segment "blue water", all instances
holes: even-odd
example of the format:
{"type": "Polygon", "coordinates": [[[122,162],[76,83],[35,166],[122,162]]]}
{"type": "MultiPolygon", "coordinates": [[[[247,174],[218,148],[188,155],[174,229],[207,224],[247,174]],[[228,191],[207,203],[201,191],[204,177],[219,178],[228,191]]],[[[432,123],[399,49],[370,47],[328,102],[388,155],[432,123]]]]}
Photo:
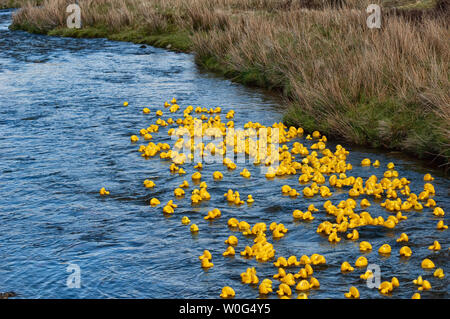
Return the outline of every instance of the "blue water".
{"type": "MultiPolygon", "coordinates": [[[[236,111],[235,123],[242,125],[249,120],[269,125],[282,119],[282,103],[273,96],[201,72],[196,68],[193,56],[150,47],[101,39],[77,39],[49,37],[8,30],[12,11],[3,10],[0,16],[0,291],[15,291],[19,298],[218,298],[223,285],[233,286],[238,298],[259,298],[257,287],[241,284],[239,275],[249,267],[256,267],[260,281],[278,272],[271,262],[261,263],[238,255],[253,240],[229,229],[225,224],[231,216],[250,223],[280,221],[290,230],[283,239],[272,241],[278,256],[324,254],[328,265],[315,269],[315,275],[322,287],[309,293],[309,298],[342,298],[352,284],[359,289],[362,298],[410,298],[417,289],[411,281],[421,274],[432,283],[432,290],[422,293],[422,298],[449,298],[449,231],[436,231],[437,220],[428,207],[421,212],[404,212],[409,218],[392,230],[373,226],[358,229],[362,240],[369,240],[375,249],[365,255],[371,263],[380,264],[383,281],[396,275],[401,285],[389,296],[383,296],[375,289],[369,289],[359,277],[363,270],[344,275],[339,272],[342,261],[353,263],[360,254],[357,243],[344,239],[335,246],[315,232],[319,222],[331,219],[323,213],[321,198],[306,199],[300,196],[296,199],[281,196],[281,185],[288,184],[301,191],[297,176],[267,181],[256,166],[246,165],[253,177],[246,180],[238,175],[244,165],[229,173],[219,164],[206,165],[202,172],[213,199],[196,207],[191,206],[189,196],[175,202],[179,205],[172,217],[163,216],[161,207],[153,208],[147,204],[152,197],[158,197],[163,204],[173,198],[173,190],[194,172],[193,166],[186,166],[187,176],[169,174],[169,163],[156,157],[144,160],[129,141],[131,135],[155,122],[155,111],[163,108],[163,102],[175,96],[183,109],[188,105],[213,107],[221,106],[224,113],[231,109],[236,111]],[[229,188],[255,197],[253,206],[230,207],[222,197],[229,188]],[[312,223],[294,222],[291,215],[294,209],[304,210],[311,202],[321,210],[312,223]],[[409,235],[413,256],[408,260],[399,257],[396,239],[403,231],[409,235]],[[423,258],[431,258],[448,276],[444,279],[437,279],[419,267],[423,258]],[[67,264],[77,264],[81,270],[81,288],[67,288],[67,264]],[[239,238],[236,257],[226,258],[220,254],[227,248],[223,241],[232,233],[239,238]],[[212,252],[214,267],[206,271],[201,268],[198,258],[205,248],[212,252]],[[200,232],[195,236],[180,221],[184,214],[200,226],[200,232]],[[202,219],[214,206],[222,210],[222,217],[211,223],[202,219]],[[390,257],[380,257],[376,250],[384,243],[391,244],[393,252],[390,257]],[[214,170],[221,170],[225,176],[221,182],[213,183],[211,175],[214,170]],[[442,244],[442,251],[432,252],[426,248],[436,239],[442,244]],[[142,181],[148,178],[154,180],[157,186],[153,189],[143,188],[142,181]],[[103,186],[112,192],[110,196],[100,197],[98,191],[103,186]],[[151,109],[151,115],[141,114],[143,106],[151,109]],[[123,101],[129,101],[129,108],[122,107],[123,101]]],[[[436,201],[446,212],[445,223],[450,224],[449,179],[421,162],[395,154],[346,147],[351,152],[348,161],[354,165],[353,175],[365,178],[373,174],[381,177],[385,169],[360,168],[361,158],[379,159],[383,167],[392,160],[401,176],[412,180],[412,190],[418,194],[423,186],[423,174],[428,172],[435,176],[436,201]]],[[[373,205],[367,209],[373,216],[389,215],[371,199],[373,205]]],[[[173,143],[167,134],[167,128],[155,135],[155,141],[173,143]]],[[[330,200],[336,204],[348,195],[343,191],[335,191],[330,200]]],[[[175,118],[181,117],[180,112],[170,115],[175,118]]],[[[307,146],[310,141],[300,140],[307,146]]]]}

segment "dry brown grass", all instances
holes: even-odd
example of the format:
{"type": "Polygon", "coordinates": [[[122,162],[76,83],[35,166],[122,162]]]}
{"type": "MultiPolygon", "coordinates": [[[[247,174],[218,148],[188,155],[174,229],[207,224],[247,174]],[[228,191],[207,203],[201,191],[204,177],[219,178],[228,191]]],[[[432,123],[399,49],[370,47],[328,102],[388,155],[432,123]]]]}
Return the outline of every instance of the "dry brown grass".
{"type": "MultiPolygon", "coordinates": [[[[409,11],[383,10],[382,30],[369,30],[365,22],[367,17],[364,8],[374,0],[323,1],[311,0],[117,0],[80,0],[84,27],[104,28],[110,33],[119,33],[129,29],[140,30],[149,35],[176,32],[182,30],[189,32],[189,48],[196,53],[197,61],[206,68],[222,73],[244,83],[281,90],[291,106],[287,112],[286,121],[312,129],[318,128],[327,133],[355,143],[405,150],[420,155],[440,154],[441,158],[450,158],[449,128],[450,106],[449,66],[450,56],[447,0],[439,0],[439,9],[423,11],[419,14],[409,11]]],[[[44,32],[65,26],[65,7],[72,0],[45,0],[41,8],[26,6],[14,16],[14,25],[38,32],[44,32]]]]}

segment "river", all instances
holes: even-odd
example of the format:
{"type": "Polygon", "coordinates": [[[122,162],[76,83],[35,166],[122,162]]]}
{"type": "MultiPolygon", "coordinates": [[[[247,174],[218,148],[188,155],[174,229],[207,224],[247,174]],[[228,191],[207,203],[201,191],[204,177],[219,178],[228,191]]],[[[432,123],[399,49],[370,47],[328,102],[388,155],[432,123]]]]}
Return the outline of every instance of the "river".
{"type": "MultiPolygon", "coordinates": [[[[326,218],[322,207],[324,200],[318,196],[313,199],[282,197],[280,189],[286,183],[299,189],[297,175],[269,182],[251,166],[252,178],[245,179],[238,175],[243,166],[227,174],[221,165],[206,165],[201,174],[207,176],[217,169],[225,174],[221,183],[208,182],[212,201],[193,208],[188,197],[175,201],[179,205],[172,217],[163,216],[161,207],[153,208],[147,204],[152,197],[158,197],[164,203],[173,198],[173,190],[194,171],[192,167],[186,167],[188,175],[181,177],[168,173],[170,163],[155,157],[145,161],[130,142],[130,136],[155,121],[155,111],[163,108],[163,102],[175,96],[181,106],[221,106],[224,113],[233,108],[236,112],[235,122],[242,125],[249,120],[269,125],[282,119],[281,100],[262,91],[245,87],[197,70],[193,55],[102,39],[78,39],[50,37],[9,30],[12,10],[1,10],[0,18],[0,292],[15,291],[18,298],[218,298],[223,285],[233,286],[238,298],[259,298],[257,287],[240,283],[240,274],[250,267],[256,267],[260,281],[278,272],[271,262],[261,263],[238,255],[252,241],[241,234],[231,232],[225,224],[229,217],[250,222],[282,222],[289,230],[283,239],[272,241],[278,256],[324,254],[328,264],[314,272],[322,287],[309,292],[309,298],[342,298],[352,284],[358,288],[362,298],[410,298],[417,288],[411,281],[421,274],[431,282],[432,290],[421,293],[423,298],[449,298],[449,231],[436,231],[437,219],[429,208],[403,213],[409,217],[394,229],[371,226],[359,228],[361,239],[370,241],[375,249],[365,255],[371,263],[380,265],[383,281],[396,276],[401,283],[391,296],[382,296],[377,289],[369,289],[359,277],[361,270],[341,275],[340,266],[344,260],[353,263],[360,254],[357,242],[344,239],[339,244],[331,244],[316,232],[317,225],[326,218]],[[229,206],[222,196],[229,188],[253,195],[255,202],[252,206],[229,206]],[[313,222],[293,222],[293,209],[305,210],[311,202],[322,211],[313,222]],[[448,276],[439,280],[419,266],[423,258],[431,258],[448,276]],[[69,288],[66,284],[69,264],[79,265],[81,273],[81,288],[69,288]],[[398,252],[402,245],[394,240],[403,232],[409,235],[413,256],[408,259],[400,258],[398,252]],[[236,257],[226,258],[220,255],[227,248],[223,241],[232,233],[240,239],[236,257]],[[198,258],[205,248],[212,252],[214,267],[206,271],[201,268],[198,258]],[[200,226],[200,232],[195,236],[180,221],[184,214],[200,226]],[[213,206],[222,210],[222,217],[212,223],[202,218],[213,206]],[[381,257],[376,250],[384,243],[391,244],[393,252],[390,257],[381,257]],[[434,240],[441,242],[442,250],[438,252],[427,250],[434,240]],[[145,189],[142,184],[147,177],[158,185],[153,189],[145,189]],[[99,197],[99,189],[104,186],[111,191],[111,196],[99,197]],[[143,106],[151,109],[151,115],[141,114],[143,106]],[[122,107],[123,100],[130,102],[128,107],[122,107]]],[[[410,178],[412,191],[419,193],[423,186],[423,174],[430,173],[435,177],[436,201],[446,211],[445,224],[449,224],[450,202],[449,196],[450,180],[422,162],[395,154],[347,146],[350,153],[348,160],[355,167],[350,174],[366,178],[373,174],[381,177],[387,162],[394,162],[401,177],[410,178]],[[359,163],[366,157],[380,160],[382,168],[362,168],[359,163]]],[[[330,199],[336,204],[348,196],[346,191],[335,191],[330,199]]],[[[378,204],[368,209],[373,216],[389,216],[378,204]]],[[[158,135],[158,141],[170,143],[170,137],[166,133],[158,135]]],[[[327,145],[334,150],[333,142],[327,145]]],[[[279,283],[274,279],[275,290],[279,283]]]]}

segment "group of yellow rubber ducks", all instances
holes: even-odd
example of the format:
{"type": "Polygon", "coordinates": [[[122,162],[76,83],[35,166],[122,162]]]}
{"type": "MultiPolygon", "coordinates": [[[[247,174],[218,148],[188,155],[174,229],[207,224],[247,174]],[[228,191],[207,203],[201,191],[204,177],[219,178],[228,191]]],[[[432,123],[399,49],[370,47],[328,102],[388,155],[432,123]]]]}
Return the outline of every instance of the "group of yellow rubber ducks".
{"type": "MultiPolygon", "coordinates": [[[[339,144],[334,152],[326,147],[327,138],[318,131],[306,136],[306,140],[316,140],[309,148],[298,141],[294,141],[290,149],[287,143],[302,136],[304,132],[302,128],[288,127],[279,122],[268,127],[252,122],[245,123],[243,130],[235,129],[234,117],[235,113],[232,109],[225,115],[227,122],[221,122],[221,108],[205,108],[189,106],[183,110],[183,116],[177,119],[170,117],[164,120],[162,109],[155,112],[156,119],[154,124],[140,130],[138,135],[131,135],[131,143],[138,143],[140,135],[146,142],[138,147],[142,157],[149,158],[159,155],[160,159],[171,161],[170,174],[186,175],[186,171],[182,166],[196,158],[195,151],[200,157],[222,155],[224,168],[231,172],[238,166],[231,159],[236,154],[244,154],[253,159],[253,165],[267,165],[265,176],[268,180],[287,175],[298,175],[298,182],[302,190],[286,185],[281,187],[282,196],[313,198],[317,196],[328,198],[335,192],[347,189],[348,199],[335,203],[328,199],[323,203],[323,212],[335,221],[324,220],[318,224],[317,233],[325,235],[330,243],[337,244],[344,238],[355,241],[361,239],[357,228],[369,225],[393,229],[401,222],[409,218],[402,213],[412,210],[421,211],[426,207],[432,209],[435,217],[442,218],[445,214],[443,208],[438,206],[434,197],[436,192],[432,184],[433,178],[430,174],[425,174],[423,191],[416,195],[410,188],[411,181],[404,177],[400,177],[393,163],[388,164],[382,178],[372,175],[365,180],[350,174],[353,168],[347,161],[349,152],[339,144]],[[176,137],[173,147],[166,143],[155,143],[151,141],[159,132],[160,127],[176,125],[168,130],[167,135],[176,137]],[[373,216],[366,210],[374,204],[370,199],[375,201],[385,199],[379,205],[390,214],[388,218],[373,216]],[[196,141],[195,137],[222,137],[219,143],[196,141]],[[262,145],[254,138],[267,139],[262,145]],[[230,139],[229,131],[234,133],[230,139]]],[[[320,288],[320,283],[313,275],[313,266],[326,264],[325,256],[314,254],[309,257],[303,254],[298,261],[296,256],[285,257],[279,256],[273,264],[279,270],[272,277],[280,282],[276,292],[280,298],[290,298],[294,286],[299,299],[306,299],[308,290],[320,288]],[[301,267],[297,273],[286,272],[291,267],[301,267]]],[[[266,233],[270,230],[273,239],[283,238],[289,230],[281,223],[273,222],[268,226],[262,221],[251,226],[247,221],[229,218],[227,224],[231,230],[253,238],[253,245],[247,245],[239,254],[244,258],[254,258],[261,263],[275,259],[276,252],[266,233]]],[[[202,172],[204,163],[198,162],[192,167],[196,170],[190,177],[198,187],[191,191],[191,206],[212,199],[202,172]]],[[[241,273],[242,284],[258,285],[259,294],[264,295],[273,293],[273,281],[267,277],[260,282],[254,266],[241,273]]],[[[226,201],[233,205],[252,205],[255,201],[250,193],[242,200],[240,192],[230,189],[224,195],[226,201]]],[[[316,219],[319,209],[312,204],[304,211],[297,209],[291,213],[294,220],[310,222],[316,219]]],[[[238,238],[231,234],[225,241],[227,249],[221,254],[225,257],[235,256],[238,238]]],[[[389,294],[401,283],[394,277],[389,281],[382,282],[378,288],[381,294],[389,294]]],[[[185,179],[173,192],[174,200],[182,200],[190,186],[185,179]]],[[[213,268],[211,251],[205,250],[199,258],[203,269],[213,268]]],[[[171,200],[161,209],[164,214],[174,214],[178,204],[171,200]]],[[[182,225],[190,225],[190,232],[199,233],[199,227],[186,216],[181,218],[182,225]]],[[[181,110],[175,98],[163,105],[173,114],[181,110]]],[[[420,277],[413,282],[418,285],[420,291],[432,289],[430,283],[420,277]]],[[[217,207],[208,212],[204,220],[214,220],[220,218],[222,214],[217,207]]],[[[408,258],[414,254],[410,247],[404,246],[399,249],[399,257],[408,258]]],[[[224,286],[220,295],[223,298],[235,297],[234,288],[224,286]]],[[[359,165],[364,167],[380,167],[380,162],[364,158],[359,165]]],[[[393,252],[389,244],[384,244],[378,248],[379,255],[388,256],[393,252]]],[[[352,285],[344,296],[348,298],[360,298],[360,292],[352,285]]],[[[354,266],[363,269],[368,265],[367,257],[361,256],[355,261],[354,266]]],[[[359,241],[360,252],[370,252],[373,246],[367,241],[359,241]]],[[[341,273],[353,272],[355,268],[345,260],[341,265],[341,273]]],[[[432,269],[436,266],[429,258],[421,262],[422,269],[432,269]]],[[[247,180],[252,178],[252,173],[246,167],[238,174],[247,180]]],[[[220,182],[225,175],[217,170],[212,175],[213,182],[220,182]]],[[[431,251],[438,251],[442,249],[438,240],[428,247],[431,251]]],[[[446,276],[441,267],[434,272],[434,277],[442,279],[446,276]]],[[[154,181],[147,179],[142,183],[149,189],[157,187],[154,181]]],[[[409,243],[408,234],[402,233],[396,242],[409,243]]],[[[441,218],[435,228],[442,231],[448,228],[441,218]]],[[[150,205],[155,208],[161,204],[158,198],[151,198],[150,205]]],[[[374,275],[368,270],[359,277],[366,280],[374,275]]],[[[99,195],[109,195],[109,191],[102,187],[99,195]]],[[[151,114],[150,108],[143,108],[143,114],[151,114]]],[[[417,292],[411,297],[421,298],[417,292]]]]}

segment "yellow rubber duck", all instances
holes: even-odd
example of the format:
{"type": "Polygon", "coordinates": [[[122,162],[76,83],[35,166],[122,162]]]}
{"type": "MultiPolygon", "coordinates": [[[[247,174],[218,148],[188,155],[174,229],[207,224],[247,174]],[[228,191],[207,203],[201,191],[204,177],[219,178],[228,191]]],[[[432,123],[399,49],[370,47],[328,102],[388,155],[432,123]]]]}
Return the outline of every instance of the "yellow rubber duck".
{"type": "Polygon", "coordinates": [[[319,254],[312,254],[310,258],[312,264],[315,265],[326,264],[326,260],[324,256],[319,254]]]}
{"type": "Polygon", "coordinates": [[[279,280],[282,280],[280,281],[290,286],[296,285],[295,284],[295,279],[293,274],[290,273],[288,274],[279,280]]]}
{"type": "Polygon", "coordinates": [[[201,174],[200,172],[196,172],[194,173],[193,173],[191,178],[192,178],[193,181],[197,181],[201,179],[201,174]]]}
{"type": "Polygon", "coordinates": [[[443,217],[445,214],[444,210],[440,207],[436,207],[433,211],[433,213],[434,215],[439,217],[443,217]]]}
{"type": "Polygon", "coordinates": [[[204,250],[203,254],[197,258],[199,258],[199,260],[205,259],[212,260],[212,255],[209,250],[204,250]]]}
{"type": "Polygon", "coordinates": [[[285,257],[279,256],[281,257],[278,257],[277,261],[273,263],[275,265],[273,266],[280,267],[286,267],[288,266],[288,262],[285,257]]]}
{"type": "Polygon", "coordinates": [[[366,257],[362,256],[360,257],[356,260],[355,265],[357,267],[366,267],[368,265],[368,261],[366,257]]]}
{"type": "Polygon", "coordinates": [[[192,224],[190,228],[190,231],[193,233],[195,233],[199,231],[199,228],[196,224],[192,224]]]}
{"type": "Polygon", "coordinates": [[[298,261],[296,256],[294,255],[290,256],[287,260],[287,265],[290,266],[299,266],[300,264],[300,262],[298,261]]]}
{"type": "Polygon", "coordinates": [[[320,288],[320,283],[315,277],[311,277],[310,280],[310,287],[311,289],[316,288],[320,288]]]}
{"type": "Polygon", "coordinates": [[[171,205],[167,205],[163,207],[163,213],[168,214],[173,214],[174,212],[174,207],[171,205]]]}
{"type": "Polygon", "coordinates": [[[241,256],[246,257],[252,257],[253,255],[253,251],[251,247],[250,246],[246,246],[244,250],[245,251],[240,252],[241,256]]]}
{"type": "Polygon", "coordinates": [[[357,288],[353,286],[351,286],[349,290],[349,292],[344,294],[345,297],[351,299],[358,299],[360,298],[360,294],[357,288]]]}
{"type": "Polygon", "coordinates": [[[306,291],[310,289],[310,283],[306,280],[304,279],[300,281],[296,286],[296,290],[301,291],[306,291]]]}
{"type": "Polygon", "coordinates": [[[124,108],[125,107],[129,105],[130,104],[126,101],[124,102],[123,103],[124,108]]]}
{"type": "Polygon", "coordinates": [[[143,108],[143,113],[145,114],[149,114],[150,113],[150,109],[148,108],[143,108]]]}
{"type": "Polygon", "coordinates": [[[421,286],[423,284],[423,280],[422,276],[419,276],[417,279],[413,280],[413,282],[416,286],[417,285],[421,286]]]}
{"type": "Polygon", "coordinates": [[[366,208],[371,206],[370,202],[366,199],[362,199],[360,203],[361,208],[366,208]]]}
{"type": "Polygon", "coordinates": [[[268,279],[264,279],[259,286],[259,293],[262,295],[266,295],[272,292],[273,292],[272,283],[272,281],[268,279]]]}
{"type": "Polygon", "coordinates": [[[216,170],[213,174],[213,178],[216,180],[222,179],[223,178],[223,174],[221,172],[217,171],[216,170]]]}
{"type": "Polygon", "coordinates": [[[427,203],[423,206],[428,207],[435,207],[437,205],[435,200],[431,198],[430,197],[427,201],[427,203]]]}
{"type": "MultiPolygon", "coordinates": [[[[313,275],[313,269],[311,265],[310,264],[306,264],[304,268],[303,269],[307,272],[305,273],[309,276],[313,275]]],[[[325,260],[322,255],[323,260],[322,258],[322,263],[325,263],[325,260]]]]}
{"type": "Polygon", "coordinates": [[[221,211],[219,209],[215,208],[214,209],[208,212],[207,216],[204,217],[205,220],[211,220],[217,218],[221,216],[221,211]]]}
{"type": "Polygon", "coordinates": [[[407,246],[403,246],[400,250],[399,252],[400,256],[406,257],[410,257],[412,254],[412,250],[407,246]]]}
{"type": "Polygon", "coordinates": [[[359,238],[359,234],[357,230],[355,229],[353,229],[352,233],[347,234],[347,238],[353,240],[358,240],[359,238]]]}
{"type": "Polygon", "coordinates": [[[422,261],[421,266],[424,269],[431,269],[435,268],[435,265],[434,264],[430,259],[426,258],[422,261]]]}
{"type": "Polygon", "coordinates": [[[181,197],[185,195],[185,191],[181,188],[176,188],[174,191],[174,196],[179,197],[181,197]]]}
{"type": "Polygon", "coordinates": [[[432,288],[430,282],[427,280],[423,280],[422,285],[419,287],[418,288],[419,291],[428,290],[430,290],[432,288]]]}
{"type": "Polygon", "coordinates": [[[240,175],[246,178],[250,178],[251,177],[251,173],[245,168],[244,167],[243,171],[240,172],[240,175]]]}
{"type": "Polygon", "coordinates": [[[370,166],[371,164],[371,163],[370,159],[366,158],[361,161],[361,166],[370,166]]]}
{"type": "Polygon", "coordinates": [[[341,268],[341,272],[353,272],[354,270],[354,269],[349,263],[345,261],[345,262],[342,263],[341,268]]]}
{"type": "Polygon", "coordinates": [[[383,281],[378,288],[381,293],[384,294],[388,294],[393,291],[393,287],[394,288],[391,282],[387,281],[383,281]]]}
{"type": "Polygon", "coordinates": [[[227,286],[226,286],[222,288],[222,291],[220,295],[221,298],[231,298],[235,297],[235,292],[231,287],[227,286]]]}
{"type": "Polygon", "coordinates": [[[441,246],[439,242],[438,241],[434,241],[433,245],[429,246],[428,249],[431,250],[437,251],[441,250],[441,246]]]}
{"type": "Polygon", "coordinates": [[[441,279],[445,277],[445,276],[444,272],[442,268],[438,268],[438,270],[437,268],[433,274],[433,276],[438,278],[441,279]]]}
{"type": "Polygon", "coordinates": [[[443,230],[448,229],[448,226],[444,224],[444,221],[442,220],[438,222],[436,228],[439,230],[443,230]]]}
{"type": "Polygon", "coordinates": [[[239,227],[239,221],[235,218],[230,218],[227,223],[229,227],[234,228],[239,227]]]}
{"type": "Polygon", "coordinates": [[[378,251],[380,255],[381,254],[385,254],[386,255],[391,253],[391,249],[390,245],[386,244],[385,244],[381,246],[378,251]]]}
{"type": "Polygon", "coordinates": [[[207,269],[213,267],[214,265],[211,261],[205,258],[206,259],[202,259],[201,262],[201,267],[207,269]]]}
{"type": "Polygon", "coordinates": [[[304,265],[311,264],[311,262],[310,258],[306,255],[303,255],[301,256],[299,261],[300,265],[304,265]]]}
{"type": "Polygon", "coordinates": [[[160,201],[156,198],[152,198],[150,201],[150,205],[154,207],[155,206],[159,205],[160,203],[160,201]]]}
{"type": "Polygon", "coordinates": [[[409,239],[406,233],[402,233],[398,239],[395,241],[400,242],[408,242],[409,239]]]}
{"type": "Polygon", "coordinates": [[[287,285],[283,283],[282,282],[279,286],[279,290],[278,288],[277,293],[280,297],[283,296],[290,296],[292,295],[292,291],[290,287],[287,285]]]}
{"type": "Polygon", "coordinates": [[[104,188],[106,187],[102,187],[99,192],[101,196],[109,195],[111,193],[104,188]]]}
{"type": "Polygon", "coordinates": [[[246,221],[240,221],[238,225],[240,231],[244,232],[248,232],[249,234],[251,233],[250,226],[246,221]]]}
{"type": "Polygon", "coordinates": [[[203,164],[200,162],[198,162],[197,165],[194,166],[195,169],[201,170],[203,168],[203,164]]]}
{"type": "Polygon", "coordinates": [[[418,293],[414,293],[411,299],[421,299],[421,295],[418,293]]]}
{"type": "Polygon", "coordinates": [[[393,277],[391,280],[392,287],[395,288],[399,287],[399,281],[397,277],[393,277]]]}
{"type": "Polygon", "coordinates": [[[225,244],[232,245],[232,246],[236,246],[238,243],[238,238],[232,235],[231,236],[230,235],[226,241],[225,239],[225,244]]]}
{"type": "Polygon", "coordinates": [[[189,184],[185,179],[182,184],[179,185],[179,188],[188,188],[189,186],[189,184]]]}
{"type": "Polygon", "coordinates": [[[136,135],[132,135],[131,138],[130,137],[132,143],[135,143],[139,141],[139,137],[136,135]]]}
{"type": "Polygon", "coordinates": [[[299,210],[294,210],[293,213],[293,218],[297,219],[301,219],[303,218],[303,214],[305,214],[301,211],[299,210]]]}
{"type": "Polygon", "coordinates": [[[187,225],[190,224],[190,220],[187,216],[183,216],[181,221],[183,225],[187,225]]]}
{"type": "Polygon", "coordinates": [[[303,268],[299,270],[299,272],[294,275],[295,278],[298,279],[296,278],[301,278],[305,279],[308,278],[308,273],[306,269],[307,268],[303,268]]]}
{"type": "Polygon", "coordinates": [[[315,217],[313,217],[310,211],[308,211],[304,213],[301,217],[302,221],[303,220],[311,221],[315,219],[315,217]]]}
{"type": "Polygon", "coordinates": [[[365,241],[361,241],[359,247],[360,247],[360,251],[364,252],[366,251],[370,251],[372,250],[372,246],[369,242],[365,241]]]}
{"type": "Polygon", "coordinates": [[[254,201],[253,197],[251,197],[253,196],[249,194],[247,199],[247,203],[250,204],[252,204],[254,201]]]}
{"type": "Polygon", "coordinates": [[[277,274],[273,275],[273,278],[278,279],[284,278],[286,275],[286,271],[282,268],[278,268],[278,270],[277,274]]]}
{"type": "Polygon", "coordinates": [[[309,187],[305,187],[303,190],[303,195],[306,197],[313,197],[315,194],[313,190],[309,187]]]}
{"type": "Polygon", "coordinates": [[[146,179],[143,183],[146,188],[151,188],[155,187],[155,183],[153,181],[146,179]]]}
{"type": "Polygon", "coordinates": [[[364,274],[360,275],[360,278],[366,280],[373,277],[373,272],[369,270],[367,270],[364,274]]]}
{"type": "Polygon", "coordinates": [[[357,189],[353,188],[349,190],[349,196],[356,197],[360,195],[360,193],[357,189]]]}
{"type": "Polygon", "coordinates": [[[332,231],[329,236],[328,239],[329,242],[332,243],[337,243],[341,241],[341,240],[340,236],[339,238],[336,231],[332,231]]]}
{"type": "Polygon", "coordinates": [[[281,189],[282,193],[285,194],[289,194],[289,192],[290,192],[292,188],[288,185],[283,185],[281,189]]]}
{"type": "Polygon", "coordinates": [[[296,190],[292,188],[289,193],[289,196],[294,197],[298,196],[300,195],[297,190],[296,190]]]}
{"type": "Polygon", "coordinates": [[[224,253],[223,252],[223,256],[234,256],[235,254],[235,250],[232,246],[228,246],[228,247],[224,253]]]}
{"type": "Polygon", "coordinates": [[[260,281],[259,280],[257,276],[256,271],[254,267],[250,268],[247,268],[246,272],[241,273],[241,277],[242,283],[249,284],[256,284],[260,281]]]}

